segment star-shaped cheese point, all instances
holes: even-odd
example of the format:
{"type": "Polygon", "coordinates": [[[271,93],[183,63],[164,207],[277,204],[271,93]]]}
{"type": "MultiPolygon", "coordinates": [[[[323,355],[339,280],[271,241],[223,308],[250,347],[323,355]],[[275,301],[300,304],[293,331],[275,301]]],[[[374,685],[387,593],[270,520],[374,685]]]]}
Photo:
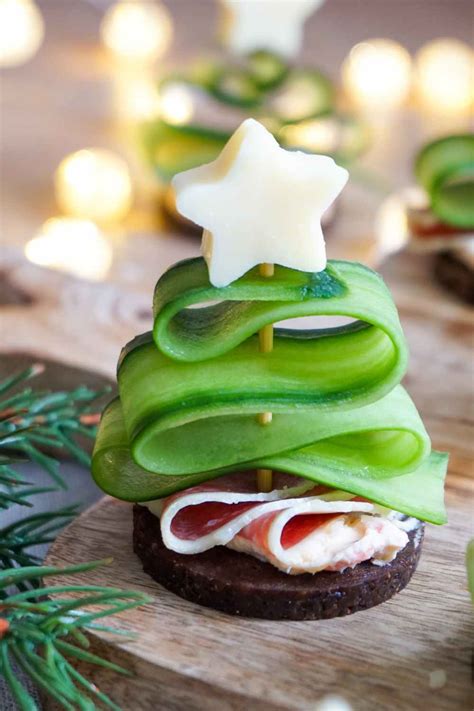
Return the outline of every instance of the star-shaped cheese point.
{"type": "Polygon", "coordinates": [[[348,172],[336,164],[330,157],[283,150],[272,136],[259,122],[247,118],[236,131],[214,162],[177,174],[173,180],[179,212],[204,228],[202,249],[209,269],[210,282],[215,286],[224,287],[259,263],[274,263],[304,271],[322,271],[326,265],[325,244],[320,222],[322,215],[343,188],[348,178],[348,172]]]}
{"type": "Polygon", "coordinates": [[[256,50],[269,50],[286,57],[293,57],[298,51],[302,43],[303,25],[308,16],[325,1],[323,0],[222,0],[224,5],[223,39],[229,49],[238,54],[246,54],[256,50]]]}

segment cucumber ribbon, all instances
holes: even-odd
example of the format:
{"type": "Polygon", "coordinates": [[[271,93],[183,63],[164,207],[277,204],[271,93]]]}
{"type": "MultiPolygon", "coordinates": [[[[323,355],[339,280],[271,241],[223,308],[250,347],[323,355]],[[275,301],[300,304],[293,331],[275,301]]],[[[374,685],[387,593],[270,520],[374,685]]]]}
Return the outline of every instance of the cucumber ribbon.
{"type": "Polygon", "coordinates": [[[93,476],[106,492],[125,500],[142,501],[161,497],[231,471],[261,467],[283,470],[364,496],[406,513],[441,524],[445,519],[442,490],[447,455],[430,452],[430,441],[416,409],[405,390],[398,384],[406,369],[407,351],[397,312],[386,286],[376,273],[356,263],[331,261],[321,273],[304,273],[277,266],[271,282],[261,277],[256,269],[225,288],[212,287],[203,258],[182,261],[166,272],[157,284],[154,299],[154,332],[137,338],[123,350],[118,369],[120,399],[113,401],[104,413],[93,457],[93,476]],[[274,351],[266,355],[259,354],[256,332],[266,324],[300,317],[337,315],[353,321],[342,326],[312,330],[275,329],[274,351]],[[274,419],[268,428],[258,424],[255,414],[272,410],[274,419]]]}
{"type": "MultiPolygon", "coordinates": [[[[242,65],[231,67],[214,61],[198,63],[188,71],[167,74],[159,83],[158,91],[165,91],[166,87],[177,83],[182,84],[230,108],[252,110],[264,121],[283,147],[291,149],[299,148],[313,152],[328,152],[327,146],[318,146],[317,140],[301,146],[294,139],[287,143],[285,127],[301,125],[304,134],[308,135],[308,128],[299,122],[311,121],[317,132],[318,120],[327,121],[330,117],[336,137],[329,153],[339,162],[345,163],[354,159],[368,146],[369,134],[367,124],[359,118],[342,114],[336,108],[334,84],[324,74],[315,69],[293,69],[280,56],[260,50],[250,55],[242,65]]],[[[179,125],[170,124],[161,118],[143,123],[140,130],[140,141],[145,158],[161,180],[170,181],[175,174],[214,160],[221,152],[232,135],[232,131],[220,130],[209,125],[190,123],[179,125]]],[[[235,119],[238,124],[240,114],[235,119]]]]}
{"type": "Polygon", "coordinates": [[[428,144],[421,150],[416,159],[415,170],[418,179],[428,194],[433,212],[442,220],[447,223],[463,229],[474,229],[474,134],[461,134],[444,137],[428,144]]]}
{"type": "MultiPolygon", "coordinates": [[[[175,174],[215,160],[231,137],[232,132],[198,124],[172,125],[161,119],[143,123],[140,130],[140,140],[144,158],[160,179],[169,182],[175,174]]],[[[324,152],[332,156],[337,162],[345,164],[357,158],[366,148],[370,141],[370,133],[366,124],[358,118],[340,113],[329,112],[308,121],[281,123],[280,119],[273,118],[269,127],[282,146],[291,150],[299,149],[311,152],[324,152]],[[305,141],[299,142],[303,134],[288,133],[286,129],[300,125],[304,132],[310,124],[317,129],[319,120],[323,122],[330,119],[338,136],[331,150],[318,145],[317,138],[311,145],[305,141]]]]}

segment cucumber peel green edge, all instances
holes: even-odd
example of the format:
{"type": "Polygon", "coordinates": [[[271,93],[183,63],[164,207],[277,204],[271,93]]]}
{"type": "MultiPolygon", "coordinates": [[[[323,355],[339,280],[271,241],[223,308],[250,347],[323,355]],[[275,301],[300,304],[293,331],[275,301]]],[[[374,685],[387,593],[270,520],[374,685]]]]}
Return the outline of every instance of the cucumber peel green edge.
{"type": "MultiPolygon", "coordinates": [[[[433,451],[416,470],[400,476],[376,480],[355,473],[349,469],[338,473],[333,470],[325,470],[315,464],[307,454],[303,455],[300,461],[298,452],[248,463],[239,469],[251,469],[259,467],[267,467],[290,472],[321,483],[340,488],[411,516],[436,524],[442,524],[447,521],[443,494],[448,454],[433,451]]],[[[226,472],[200,472],[195,474],[170,476],[148,472],[136,464],[131,456],[119,399],[117,398],[108,405],[104,413],[92,461],[92,475],[98,486],[106,493],[123,500],[133,502],[144,502],[168,496],[176,492],[218,477],[226,472]]]]}
{"type": "Polygon", "coordinates": [[[429,196],[433,212],[442,220],[462,229],[474,228],[474,134],[458,134],[444,137],[436,140],[424,146],[418,154],[415,160],[415,172],[418,180],[425,189],[429,196]]]}
{"type": "MultiPolygon", "coordinates": [[[[105,412],[94,455],[93,473],[98,484],[112,495],[134,501],[160,497],[232,470],[260,466],[282,469],[350,491],[439,524],[445,520],[441,482],[446,468],[446,455],[431,453],[429,439],[413,404],[403,389],[395,386],[406,368],[406,350],[396,309],[381,278],[369,269],[353,263],[331,262],[325,273],[309,274],[278,268],[270,287],[253,271],[224,290],[210,287],[203,259],[187,260],[173,267],[159,280],[155,296],[155,335],[166,356],[144,338],[135,341],[131,350],[126,349],[119,366],[119,382],[127,429],[118,402],[105,412]],[[346,381],[346,391],[317,394],[318,382],[308,396],[308,384],[301,381],[286,399],[262,391],[245,401],[243,392],[235,394],[234,384],[246,379],[251,363],[263,364],[262,358],[254,358],[258,348],[248,336],[263,325],[288,316],[325,313],[361,316],[360,308],[371,325],[357,323],[331,330],[301,332],[277,331],[276,352],[283,346],[283,358],[277,366],[292,364],[292,349],[303,350],[303,366],[308,352],[322,351],[322,366],[327,361],[337,364],[337,342],[349,353],[348,362],[342,364],[345,373],[354,357],[364,371],[371,363],[362,359],[369,346],[372,357],[378,340],[393,348],[385,367],[374,372],[360,392],[346,381]],[[416,498],[426,501],[424,507],[410,495],[405,502],[396,480],[415,483],[413,469],[426,490],[431,481],[433,494],[416,498]],[[277,413],[271,428],[261,429],[249,414],[270,409],[277,413]],[[219,390],[219,374],[228,377],[241,362],[227,391],[212,398],[212,386],[219,390]],[[227,298],[221,305],[183,311],[186,306],[227,298]],[[210,382],[211,390],[199,392],[199,382],[210,382]],[[304,303],[303,313],[295,308],[304,303]]],[[[255,374],[251,385],[265,384],[265,369],[255,374]]],[[[283,384],[289,375],[283,368],[283,384]]],[[[337,383],[337,367],[332,381],[337,383]]]]}
{"type": "Polygon", "coordinates": [[[474,604],[474,539],[472,539],[467,543],[466,554],[466,564],[467,576],[468,590],[470,594],[472,603],[474,604]]]}

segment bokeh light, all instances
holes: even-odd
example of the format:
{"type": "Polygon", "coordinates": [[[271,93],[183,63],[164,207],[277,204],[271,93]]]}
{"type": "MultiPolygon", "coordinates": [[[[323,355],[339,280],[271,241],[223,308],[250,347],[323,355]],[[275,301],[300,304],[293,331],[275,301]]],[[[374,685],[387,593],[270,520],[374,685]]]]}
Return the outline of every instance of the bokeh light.
{"type": "Polygon", "coordinates": [[[32,262],[39,265],[67,272],[88,280],[101,280],[106,276],[110,268],[112,260],[112,249],[105,237],[96,225],[91,221],[67,217],[55,217],[46,221],[36,236],[25,245],[25,256],[32,262]]]}
{"type": "Polygon", "coordinates": [[[124,218],[130,210],[132,198],[132,188],[130,174],[126,163],[120,157],[109,151],[102,149],[85,149],[72,154],[64,159],[58,167],[55,177],[56,196],[58,204],[65,213],[73,216],[86,218],[99,222],[115,222],[124,218]]]}
{"type": "Polygon", "coordinates": [[[291,124],[283,128],[281,134],[285,146],[298,148],[314,152],[325,153],[331,153],[335,151],[339,145],[340,141],[340,128],[335,120],[330,117],[305,121],[298,124],[291,124]]]}
{"type": "Polygon", "coordinates": [[[194,112],[194,108],[192,96],[189,90],[182,84],[175,82],[166,83],[160,90],[159,99],[159,113],[162,118],[169,123],[176,125],[182,125],[188,123],[192,117],[194,112]]]}
{"type": "Polygon", "coordinates": [[[350,98],[358,105],[371,108],[386,109],[392,109],[400,106],[407,100],[411,86],[411,72],[412,64],[410,55],[404,47],[396,42],[386,39],[373,39],[358,44],[351,50],[342,67],[342,76],[345,89],[350,98]]]}
{"type": "Polygon", "coordinates": [[[111,6],[105,15],[101,27],[101,32],[104,43],[114,54],[123,59],[141,62],[151,62],[155,61],[164,55],[168,49],[172,39],[172,23],[170,14],[164,6],[158,3],[136,0],[123,0],[111,6]]]}
{"type": "Polygon", "coordinates": [[[124,121],[132,123],[151,120],[159,116],[160,106],[159,96],[156,83],[156,78],[148,75],[146,71],[137,71],[133,69],[129,71],[121,72],[114,76],[115,103],[115,107],[118,117],[124,121]]]}
{"type": "Polygon", "coordinates": [[[423,46],[417,54],[415,60],[415,83],[418,96],[422,105],[435,112],[450,114],[467,112],[474,104],[474,53],[468,45],[456,39],[442,38],[433,41],[423,46]]]}
{"type": "Polygon", "coordinates": [[[377,243],[377,250],[380,258],[384,258],[398,251],[404,247],[408,239],[408,223],[406,207],[407,203],[407,193],[402,192],[389,195],[380,205],[375,216],[374,223],[374,232],[377,243]]]}
{"type": "Polygon", "coordinates": [[[44,34],[44,25],[42,17],[37,7],[32,0],[0,0],[0,67],[6,67],[20,65],[32,58],[39,48],[43,40],[44,34]]]}

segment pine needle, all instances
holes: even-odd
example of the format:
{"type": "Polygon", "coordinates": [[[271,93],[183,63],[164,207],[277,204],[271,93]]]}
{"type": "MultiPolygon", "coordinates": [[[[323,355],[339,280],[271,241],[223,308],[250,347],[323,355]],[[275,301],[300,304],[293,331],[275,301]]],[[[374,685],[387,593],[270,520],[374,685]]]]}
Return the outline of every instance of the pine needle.
{"type": "MultiPolygon", "coordinates": [[[[96,709],[95,700],[117,711],[118,707],[104,694],[74,669],[72,660],[77,659],[88,664],[102,667],[123,675],[131,675],[128,670],[90,651],[87,632],[98,628],[92,621],[126,610],[132,609],[149,601],[147,596],[139,592],[94,585],[57,585],[43,588],[39,587],[42,577],[69,575],[90,570],[110,560],[105,560],[68,567],[63,569],[48,566],[13,568],[0,573],[0,590],[9,586],[35,582],[37,587],[22,593],[13,593],[4,597],[0,606],[0,669],[20,709],[29,711],[35,708],[33,699],[15,675],[12,665],[12,659],[47,693],[66,709],[82,708],[92,710],[96,709]],[[93,605],[94,612],[86,612],[93,605]]],[[[126,634],[125,630],[106,627],[110,633],[126,634]]]]}
{"type": "MultiPolygon", "coordinates": [[[[0,673],[4,678],[20,711],[38,711],[34,699],[14,671],[19,667],[40,688],[67,711],[95,711],[100,706],[120,711],[117,705],[73,667],[75,660],[128,676],[129,671],[91,651],[88,633],[94,630],[130,637],[128,631],[99,623],[102,619],[144,604],[149,598],[138,592],[95,585],[67,584],[44,585],[43,580],[51,576],[59,577],[90,571],[100,565],[110,563],[110,559],[78,564],[62,569],[52,566],[42,566],[37,556],[29,551],[34,546],[51,542],[62,526],[77,514],[76,506],[69,506],[55,511],[35,513],[0,528],[0,673]]],[[[89,465],[89,458],[76,441],[77,435],[95,438],[99,415],[94,408],[96,400],[101,394],[82,386],[71,392],[56,392],[36,391],[25,384],[44,370],[43,366],[36,364],[0,382],[0,511],[15,505],[32,508],[32,496],[68,487],[60,473],[58,460],[51,453],[67,453],[83,464],[89,465]],[[14,468],[25,461],[33,462],[47,472],[54,486],[38,487],[24,480],[14,468]],[[23,391],[11,392],[23,384],[23,391]]]]}

